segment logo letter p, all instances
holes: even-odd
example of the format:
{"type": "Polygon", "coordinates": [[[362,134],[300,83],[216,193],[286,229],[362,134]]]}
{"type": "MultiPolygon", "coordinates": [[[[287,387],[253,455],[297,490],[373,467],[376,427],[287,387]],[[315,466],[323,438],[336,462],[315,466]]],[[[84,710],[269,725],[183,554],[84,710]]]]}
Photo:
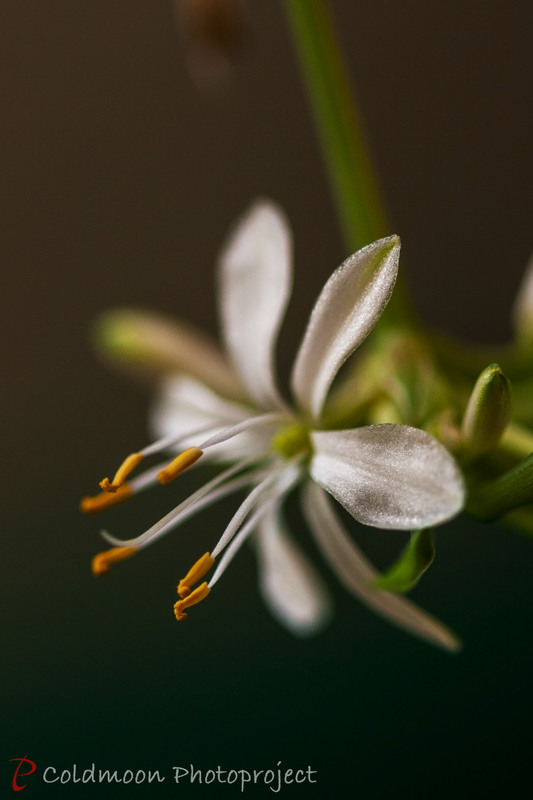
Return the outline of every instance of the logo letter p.
{"type": "Polygon", "coordinates": [[[26,788],[26,784],[22,785],[18,785],[17,779],[18,779],[20,770],[23,764],[27,764],[30,768],[26,772],[20,773],[20,777],[24,777],[30,775],[35,771],[37,767],[36,763],[26,757],[22,758],[14,758],[9,760],[12,761],[19,762],[15,770],[12,783],[12,787],[14,791],[19,791],[26,788]]]}

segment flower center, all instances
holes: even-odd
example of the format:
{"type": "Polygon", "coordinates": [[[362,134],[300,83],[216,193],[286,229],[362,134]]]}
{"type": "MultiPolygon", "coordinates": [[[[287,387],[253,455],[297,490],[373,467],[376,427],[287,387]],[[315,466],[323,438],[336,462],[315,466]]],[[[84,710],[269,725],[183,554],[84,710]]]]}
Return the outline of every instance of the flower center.
{"type": "Polygon", "coordinates": [[[281,429],[274,435],[271,441],[271,445],[272,449],[282,455],[283,458],[290,459],[299,454],[311,452],[312,446],[308,427],[301,423],[295,423],[281,429]]]}

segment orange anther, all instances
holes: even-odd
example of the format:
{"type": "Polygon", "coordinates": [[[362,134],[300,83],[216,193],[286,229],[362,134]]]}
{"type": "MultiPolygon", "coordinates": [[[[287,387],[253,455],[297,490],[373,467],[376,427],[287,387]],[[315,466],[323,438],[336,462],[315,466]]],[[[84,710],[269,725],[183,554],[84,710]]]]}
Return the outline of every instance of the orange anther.
{"type": "Polygon", "coordinates": [[[92,560],[92,568],[93,574],[98,575],[104,574],[110,572],[109,568],[111,564],[127,559],[136,553],[138,548],[134,546],[129,546],[127,547],[115,547],[97,554],[92,560]]]}
{"type": "Polygon", "coordinates": [[[128,484],[123,484],[115,493],[111,494],[104,492],[92,497],[85,497],[81,500],[80,509],[86,513],[96,513],[106,509],[111,506],[118,504],[130,498],[133,494],[132,490],[128,484]]]}
{"type": "Polygon", "coordinates": [[[112,482],[110,482],[108,478],[104,478],[99,484],[101,489],[106,492],[114,493],[121,487],[128,476],[138,465],[142,460],[144,456],[140,453],[133,453],[126,458],[116,472],[112,482]]]}
{"type": "Polygon", "coordinates": [[[209,594],[210,589],[206,581],[204,582],[190,593],[187,597],[176,602],[174,606],[174,612],[177,620],[180,621],[186,619],[188,615],[184,613],[184,609],[192,606],[198,603],[202,600],[209,594]]]}
{"type": "Polygon", "coordinates": [[[198,559],[188,572],[185,577],[181,579],[178,585],[177,590],[180,597],[184,598],[190,595],[192,586],[202,578],[214,564],[215,560],[209,553],[205,553],[200,559],[198,559]]]}
{"type": "Polygon", "coordinates": [[[171,482],[175,478],[195,463],[203,454],[202,450],[194,446],[188,448],[182,452],[165,468],[158,473],[158,479],[161,484],[165,485],[171,482]]]}

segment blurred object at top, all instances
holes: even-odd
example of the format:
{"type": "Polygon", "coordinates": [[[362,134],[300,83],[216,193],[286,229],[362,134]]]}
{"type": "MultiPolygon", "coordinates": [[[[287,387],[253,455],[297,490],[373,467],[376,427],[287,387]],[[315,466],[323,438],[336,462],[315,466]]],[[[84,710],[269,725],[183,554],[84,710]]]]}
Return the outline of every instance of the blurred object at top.
{"type": "Polygon", "coordinates": [[[247,23],[246,16],[241,0],[173,0],[179,28],[186,42],[188,53],[188,64],[194,82],[202,89],[216,87],[223,83],[231,73],[234,61],[243,44],[247,23]]]}

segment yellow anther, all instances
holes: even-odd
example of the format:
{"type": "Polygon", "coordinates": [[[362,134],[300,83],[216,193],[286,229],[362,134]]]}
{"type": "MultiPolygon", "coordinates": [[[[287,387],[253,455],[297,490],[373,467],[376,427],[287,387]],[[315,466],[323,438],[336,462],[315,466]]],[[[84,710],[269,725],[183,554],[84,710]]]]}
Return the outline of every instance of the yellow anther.
{"type": "Polygon", "coordinates": [[[106,492],[115,493],[124,483],[129,474],[136,468],[143,458],[143,454],[139,453],[133,453],[126,458],[116,472],[112,482],[110,482],[108,478],[104,478],[99,484],[101,489],[106,492]]]}
{"type": "Polygon", "coordinates": [[[214,564],[215,559],[207,552],[199,559],[194,564],[183,579],[181,579],[178,585],[177,590],[180,597],[184,598],[190,595],[192,586],[202,578],[214,564]]]}
{"type": "Polygon", "coordinates": [[[94,575],[101,575],[109,572],[111,564],[127,559],[136,553],[138,548],[134,546],[129,546],[127,547],[115,547],[97,554],[92,561],[92,571],[94,575]]]}
{"type": "Polygon", "coordinates": [[[206,581],[204,582],[190,593],[187,597],[176,602],[174,606],[174,612],[177,620],[180,621],[186,619],[188,615],[184,613],[184,609],[192,606],[198,603],[202,600],[209,594],[210,589],[206,581]]]}
{"type": "Polygon", "coordinates": [[[113,494],[103,492],[95,496],[89,497],[85,497],[81,500],[80,509],[86,513],[96,513],[129,499],[133,493],[131,488],[128,484],[124,484],[113,494]]]}
{"type": "Polygon", "coordinates": [[[168,466],[158,473],[158,479],[161,484],[165,485],[169,483],[180,474],[193,465],[203,454],[202,450],[194,446],[188,448],[179,454],[168,466]]]}

